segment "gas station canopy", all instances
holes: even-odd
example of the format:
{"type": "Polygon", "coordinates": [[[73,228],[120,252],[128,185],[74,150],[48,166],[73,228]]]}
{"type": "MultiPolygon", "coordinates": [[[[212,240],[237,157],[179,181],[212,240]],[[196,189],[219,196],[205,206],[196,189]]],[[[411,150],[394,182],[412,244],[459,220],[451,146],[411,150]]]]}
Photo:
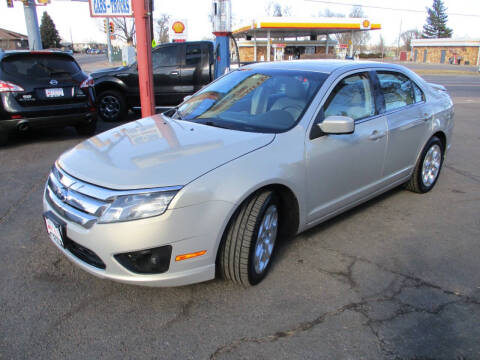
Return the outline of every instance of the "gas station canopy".
{"type": "Polygon", "coordinates": [[[234,37],[244,37],[255,36],[261,38],[265,38],[269,37],[276,38],[299,37],[307,36],[324,35],[346,32],[376,30],[381,29],[381,24],[372,22],[368,19],[364,18],[345,18],[323,17],[298,18],[290,17],[270,17],[268,18],[262,18],[255,20],[249,25],[243,26],[233,31],[234,37]]]}

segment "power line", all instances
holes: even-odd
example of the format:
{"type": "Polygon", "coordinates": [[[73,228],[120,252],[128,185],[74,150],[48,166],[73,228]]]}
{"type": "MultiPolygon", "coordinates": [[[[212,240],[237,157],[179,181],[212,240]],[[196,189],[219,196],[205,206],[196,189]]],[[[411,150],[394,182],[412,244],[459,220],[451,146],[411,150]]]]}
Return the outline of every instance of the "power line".
{"type": "MultiPolygon", "coordinates": [[[[312,0],[303,0],[305,1],[312,2],[329,4],[333,5],[354,6],[360,6],[366,8],[370,8],[384,10],[402,11],[407,12],[421,13],[425,13],[428,11],[426,10],[406,9],[398,8],[394,8],[378,6],[367,5],[350,3],[342,3],[334,1],[312,0]]],[[[469,14],[453,13],[447,13],[447,15],[452,16],[457,16],[476,17],[480,17],[480,15],[469,14]]]]}

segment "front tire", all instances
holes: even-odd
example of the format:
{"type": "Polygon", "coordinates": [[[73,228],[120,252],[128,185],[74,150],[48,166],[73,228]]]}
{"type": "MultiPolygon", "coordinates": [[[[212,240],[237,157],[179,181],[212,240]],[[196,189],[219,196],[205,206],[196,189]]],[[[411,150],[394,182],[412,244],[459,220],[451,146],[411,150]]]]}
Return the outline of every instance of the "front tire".
{"type": "Polygon", "coordinates": [[[233,217],[228,228],[220,250],[219,259],[219,266],[222,277],[240,284],[246,287],[257,284],[265,278],[270,268],[278,234],[279,225],[280,205],[277,196],[271,191],[263,191],[255,194],[243,204],[233,217]]]}
{"type": "Polygon", "coordinates": [[[105,90],[100,93],[97,100],[97,107],[99,116],[106,122],[118,122],[124,120],[126,116],[128,111],[125,97],[120,91],[114,90],[105,90]]]}
{"type": "Polygon", "coordinates": [[[427,143],[423,149],[410,180],[406,184],[406,188],[412,192],[421,193],[425,193],[431,190],[435,185],[439,177],[444,158],[444,146],[442,142],[438,137],[434,136],[427,143]]]}

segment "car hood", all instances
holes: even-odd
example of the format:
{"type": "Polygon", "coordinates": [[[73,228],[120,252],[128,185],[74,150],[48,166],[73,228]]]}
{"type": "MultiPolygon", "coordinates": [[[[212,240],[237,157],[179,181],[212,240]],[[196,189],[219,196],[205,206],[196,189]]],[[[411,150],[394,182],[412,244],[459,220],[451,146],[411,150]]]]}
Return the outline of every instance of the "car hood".
{"type": "Polygon", "coordinates": [[[95,71],[89,74],[93,79],[97,78],[108,75],[113,75],[122,71],[124,71],[128,70],[128,67],[126,66],[121,66],[119,67],[110,68],[100,69],[95,71]]]}
{"type": "Polygon", "coordinates": [[[209,171],[245,154],[267,145],[274,140],[275,134],[245,132],[225,129],[184,121],[177,121],[159,114],[117,127],[88,139],[62,155],[59,159],[59,165],[69,174],[83,181],[107,188],[123,190],[181,185],[185,185],[209,171]]]}

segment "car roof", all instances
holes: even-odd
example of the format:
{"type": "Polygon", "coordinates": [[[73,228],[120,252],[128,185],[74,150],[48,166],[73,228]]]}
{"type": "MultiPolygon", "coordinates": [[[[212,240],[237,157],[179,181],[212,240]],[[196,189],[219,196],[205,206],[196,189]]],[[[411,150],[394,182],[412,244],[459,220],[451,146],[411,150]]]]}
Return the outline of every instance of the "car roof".
{"type": "Polygon", "coordinates": [[[405,70],[406,68],[400,65],[380,62],[368,61],[337,60],[326,59],[321,59],[317,60],[297,60],[274,62],[262,62],[245,65],[244,68],[259,69],[257,70],[266,69],[293,70],[322,72],[323,73],[329,74],[336,70],[341,68],[346,71],[361,68],[388,68],[394,70],[405,70]]]}
{"type": "Polygon", "coordinates": [[[59,50],[8,50],[4,51],[0,51],[0,59],[11,55],[22,54],[29,54],[36,55],[40,54],[55,55],[62,55],[67,56],[72,58],[73,57],[69,54],[63,51],[59,50]]]}

